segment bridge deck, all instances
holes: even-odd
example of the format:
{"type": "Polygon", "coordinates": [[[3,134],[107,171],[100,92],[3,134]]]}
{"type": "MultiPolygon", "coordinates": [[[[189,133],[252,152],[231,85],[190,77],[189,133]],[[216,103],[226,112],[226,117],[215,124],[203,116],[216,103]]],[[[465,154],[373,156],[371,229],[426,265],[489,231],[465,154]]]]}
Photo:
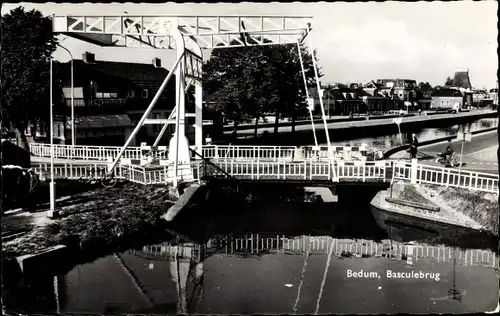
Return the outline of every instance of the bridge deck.
{"type": "MultiPolygon", "coordinates": [[[[336,161],[330,162],[309,160],[301,162],[279,161],[250,161],[219,159],[208,163],[203,161],[195,161],[190,165],[180,166],[190,171],[196,182],[205,179],[231,178],[242,181],[288,182],[310,184],[320,184],[342,182],[389,183],[393,181],[410,181],[414,183],[423,183],[465,188],[478,191],[489,192],[498,194],[499,180],[498,175],[492,174],[428,166],[401,161],[378,161],[374,162],[358,161],[336,161]]],[[[144,184],[167,184],[173,182],[173,166],[151,166],[147,167],[118,164],[115,171],[117,177],[144,184]]],[[[90,165],[103,168],[97,172],[97,176],[103,176],[105,171],[102,164],[79,163],[73,164],[57,164],[54,168],[56,178],[78,179],[88,173],[88,168],[90,165]]],[[[49,163],[35,163],[34,167],[48,179],[50,173],[49,163]]]]}

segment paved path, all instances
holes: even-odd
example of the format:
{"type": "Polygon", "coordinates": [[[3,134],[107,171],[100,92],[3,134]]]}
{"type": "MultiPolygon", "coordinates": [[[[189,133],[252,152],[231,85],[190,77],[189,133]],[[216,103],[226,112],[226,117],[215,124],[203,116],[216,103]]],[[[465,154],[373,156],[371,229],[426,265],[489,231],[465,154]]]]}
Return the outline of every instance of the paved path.
{"type": "MultiPolygon", "coordinates": [[[[490,110],[476,110],[469,112],[465,112],[457,114],[441,114],[426,116],[425,115],[404,117],[402,123],[402,125],[409,122],[414,122],[429,121],[453,117],[453,118],[470,116],[493,112],[490,110]]],[[[329,130],[334,129],[343,129],[351,127],[362,127],[393,124],[393,118],[389,118],[387,119],[365,120],[329,123],[327,126],[329,130]]],[[[249,130],[239,130],[238,133],[239,138],[245,138],[253,135],[254,131],[253,129],[249,130]]],[[[296,131],[312,130],[311,124],[306,125],[300,125],[295,127],[296,131]]],[[[258,129],[258,134],[262,134],[265,131],[273,133],[275,127],[264,127],[258,129]]],[[[291,132],[291,126],[280,126],[279,131],[281,133],[291,132]]],[[[324,133],[324,125],[315,123],[315,128],[318,133],[324,133]]],[[[223,133],[228,136],[233,132],[227,131],[223,133]]]]}
{"type": "MultiPolygon", "coordinates": [[[[463,161],[466,165],[461,169],[473,171],[493,173],[498,174],[498,161],[497,157],[498,141],[497,131],[493,131],[473,136],[471,143],[464,143],[463,161]]],[[[447,144],[447,141],[419,147],[419,152],[427,156],[419,160],[419,163],[436,166],[442,166],[435,163],[435,159],[440,152],[444,151],[447,144]]],[[[400,159],[407,159],[409,154],[405,151],[401,151],[391,156],[391,158],[400,159]]],[[[461,148],[461,142],[457,140],[452,141],[452,146],[455,152],[460,156],[461,148]]]]}

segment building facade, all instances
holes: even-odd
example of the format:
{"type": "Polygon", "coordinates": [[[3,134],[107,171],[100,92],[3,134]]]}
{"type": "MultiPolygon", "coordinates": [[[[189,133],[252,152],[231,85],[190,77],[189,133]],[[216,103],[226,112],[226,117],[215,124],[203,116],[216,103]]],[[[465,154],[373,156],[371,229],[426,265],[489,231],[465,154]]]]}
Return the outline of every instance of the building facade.
{"type": "MultiPolygon", "coordinates": [[[[71,107],[74,106],[76,145],[100,145],[119,146],[123,145],[142,116],[168,74],[167,70],[159,66],[159,60],[155,59],[152,64],[143,64],[102,61],[96,61],[92,54],[85,53],[82,60],[73,60],[74,80],[74,88],[71,90],[71,62],[57,64],[59,74],[62,80],[65,106],[54,112],[53,118],[54,126],[54,134],[53,139],[56,144],[72,144],[71,107]]],[[[156,119],[167,119],[175,105],[175,76],[173,76],[160,96],[149,118],[156,119]]],[[[47,123],[36,121],[29,124],[26,131],[30,142],[50,142],[47,136],[49,128],[47,123]]],[[[161,129],[162,125],[157,124],[143,126],[132,142],[131,146],[137,146],[144,142],[153,143],[161,129]]],[[[188,117],[186,121],[186,136],[194,142],[194,117],[188,117]]],[[[186,94],[186,113],[194,113],[194,98],[192,94],[194,87],[186,94]]],[[[174,131],[174,125],[169,125],[159,145],[167,145],[171,135],[174,131]]],[[[210,132],[208,127],[203,133],[210,132]]]]}
{"type": "Polygon", "coordinates": [[[409,110],[416,110],[418,106],[417,99],[418,101],[418,89],[416,81],[411,79],[377,79],[376,84],[391,89],[392,98],[395,100],[399,100],[399,104],[400,108],[405,108],[409,110]]]}
{"type": "Polygon", "coordinates": [[[457,89],[446,88],[442,88],[436,90],[432,93],[431,98],[432,99],[430,109],[439,110],[444,110],[459,109],[463,107],[464,103],[464,95],[457,89]]]}

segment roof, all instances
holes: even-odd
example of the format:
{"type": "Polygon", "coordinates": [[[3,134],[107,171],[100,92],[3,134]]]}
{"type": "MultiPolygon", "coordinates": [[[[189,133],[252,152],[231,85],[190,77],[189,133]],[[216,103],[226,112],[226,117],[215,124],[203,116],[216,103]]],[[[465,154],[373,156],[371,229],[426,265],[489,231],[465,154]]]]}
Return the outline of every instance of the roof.
{"type": "Polygon", "coordinates": [[[471,85],[469,76],[468,71],[457,71],[454,76],[452,86],[456,87],[467,88],[471,88],[471,85]]]}
{"type": "Polygon", "coordinates": [[[442,89],[435,90],[431,95],[433,97],[462,97],[462,93],[459,90],[453,89],[442,88],[442,89]]]}
{"type": "Polygon", "coordinates": [[[78,129],[93,129],[115,127],[130,127],[134,126],[131,121],[127,114],[119,114],[117,115],[99,115],[85,116],[79,117],[79,123],[77,126],[78,129]]]}
{"type": "MultiPolygon", "coordinates": [[[[329,93],[330,97],[330,98],[334,98],[334,96],[333,91],[337,88],[334,88],[330,89],[325,89],[323,90],[324,92],[323,98],[327,98],[329,93]]],[[[315,98],[319,98],[318,96],[317,89],[316,87],[312,87],[309,89],[310,97],[315,98]]]]}
{"type": "Polygon", "coordinates": [[[378,89],[376,88],[365,88],[363,89],[357,89],[358,95],[359,96],[378,96],[378,89]]]}
{"type": "MultiPolygon", "coordinates": [[[[96,60],[95,63],[86,63],[82,60],[74,60],[74,70],[75,74],[82,73],[96,72],[122,79],[127,81],[139,83],[140,82],[161,83],[170,72],[164,68],[157,68],[152,64],[130,63],[125,62],[103,61],[96,60]]],[[[62,71],[70,67],[70,62],[61,63],[62,71]]],[[[175,74],[172,79],[175,79],[175,74]]],[[[66,72],[69,72],[69,68],[66,72]]]]}

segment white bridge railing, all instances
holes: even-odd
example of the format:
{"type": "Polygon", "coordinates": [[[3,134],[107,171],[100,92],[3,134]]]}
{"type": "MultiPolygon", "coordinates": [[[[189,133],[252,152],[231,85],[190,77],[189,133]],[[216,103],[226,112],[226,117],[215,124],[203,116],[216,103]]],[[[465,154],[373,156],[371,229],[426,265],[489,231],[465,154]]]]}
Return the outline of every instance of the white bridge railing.
{"type": "Polygon", "coordinates": [[[230,159],[253,160],[266,160],[275,161],[286,160],[290,161],[296,159],[296,152],[299,147],[295,146],[237,146],[225,145],[221,146],[217,145],[205,145],[202,149],[202,156],[211,159],[230,159]]]}
{"type": "MultiPolygon", "coordinates": [[[[109,157],[115,158],[121,149],[121,147],[113,146],[85,146],[77,145],[73,146],[69,145],[54,145],[54,157],[62,159],[87,160],[107,161],[109,157]]],[[[50,144],[34,143],[30,144],[30,153],[39,157],[51,157],[51,149],[50,144]]],[[[128,159],[141,159],[141,147],[128,147],[121,158],[128,159]]]]}
{"type": "Polygon", "coordinates": [[[457,187],[464,188],[476,191],[481,191],[499,194],[499,175],[485,173],[462,170],[461,171],[451,168],[445,168],[426,165],[395,161],[393,164],[393,176],[394,180],[402,180],[407,181],[409,180],[414,183],[419,183],[440,185],[450,187],[457,187]]]}
{"type": "MultiPolygon", "coordinates": [[[[340,180],[357,181],[384,181],[399,180],[464,188],[498,194],[499,186],[499,175],[448,168],[437,167],[401,161],[375,161],[357,160],[350,155],[350,160],[335,159],[330,161],[327,155],[327,151],[319,150],[323,157],[307,158],[309,147],[279,146],[204,146],[202,150],[205,158],[212,158],[212,162],[221,168],[223,172],[199,160],[193,161],[192,168],[195,178],[225,176],[224,172],[241,179],[262,180],[318,180],[335,182],[340,180]],[[200,167],[204,164],[203,171],[200,167]]],[[[119,147],[68,146],[64,145],[55,145],[55,157],[74,158],[80,162],[73,164],[57,165],[55,169],[57,177],[76,179],[84,175],[87,166],[77,156],[89,160],[103,161],[110,155],[118,154],[119,147]]],[[[147,184],[162,183],[170,183],[173,179],[169,175],[167,165],[157,168],[143,167],[135,165],[127,166],[122,164],[116,174],[131,181],[147,184]]],[[[45,157],[50,156],[50,146],[46,144],[33,144],[29,147],[34,155],[45,157]]],[[[145,156],[143,148],[136,147],[126,150],[124,158],[139,159],[145,156]]],[[[39,168],[46,170],[48,163],[39,163],[39,168]]],[[[163,156],[167,155],[166,151],[153,153],[163,156]]]]}
{"type": "Polygon", "coordinates": [[[333,167],[331,162],[305,160],[301,162],[277,161],[244,161],[231,159],[223,161],[217,160],[212,162],[224,171],[223,172],[210,165],[205,165],[206,173],[212,176],[222,176],[226,173],[240,179],[263,180],[313,180],[336,181],[339,179],[347,179],[361,181],[386,181],[386,170],[391,167],[391,162],[387,161],[366,162],[364,161],[335,161],[333,167]]]}
{"type": "MultiPolygon", "coordinates": [[[[173,177],[169,175],[169,170],[168,166],[157,167],[153,169],[135,165],[128,165],[118,164],[115,170],[115,175],[118,179],[122,179],[137,183],[146,185],[151,184],[168,184],[173,182],[173,177]]],[[[103,178],[106,173],[106,166],[101,164],[69,164],[58,164],[54,165],[54,179],[67,179],[76,180],[89,177],[92,173],[92,177],[96,179],[103,178]]],[[[37,163],[32,166],[43,181],[50,179],[50,164],[46,163],[37,163]]],[[[200,179],[200,163],[193,164],[193,175],[196,182],[200,179]]]]}
{"type": "MultiPolygon", "coordinates": [[[[258,146],[204,145],[202,149],[202,156],[211,159],[221,159],[226,160],[230,159],[245,160],[282,161],[296,161],[311,160],[322,161],[329,160],[329,157],[339,160],[363,160],[366,155],[366,150],[360,150],[360,147],[338,146],[331,147],[330,156],[329,156],[327,147],[323,146],[316,149],[311,146],[298,147],[296,146],[258,146]]],[[[110,146],[54,145],[54,158],[60,159],[104,161],[116,158],[122,147],[114,146],[110,146]]],[[[150,145],[145,147],[130,147],[126,149],[122,157],[124,159],[138,160],[150,157],[167,160],[168,156],[168,147],[163,146],[159,146],[152,151],[150,145]]],[[[30,152],[35,156],[49,158],[51,153],[50,144],[34,143],[30,145],[30,152]]]]}

